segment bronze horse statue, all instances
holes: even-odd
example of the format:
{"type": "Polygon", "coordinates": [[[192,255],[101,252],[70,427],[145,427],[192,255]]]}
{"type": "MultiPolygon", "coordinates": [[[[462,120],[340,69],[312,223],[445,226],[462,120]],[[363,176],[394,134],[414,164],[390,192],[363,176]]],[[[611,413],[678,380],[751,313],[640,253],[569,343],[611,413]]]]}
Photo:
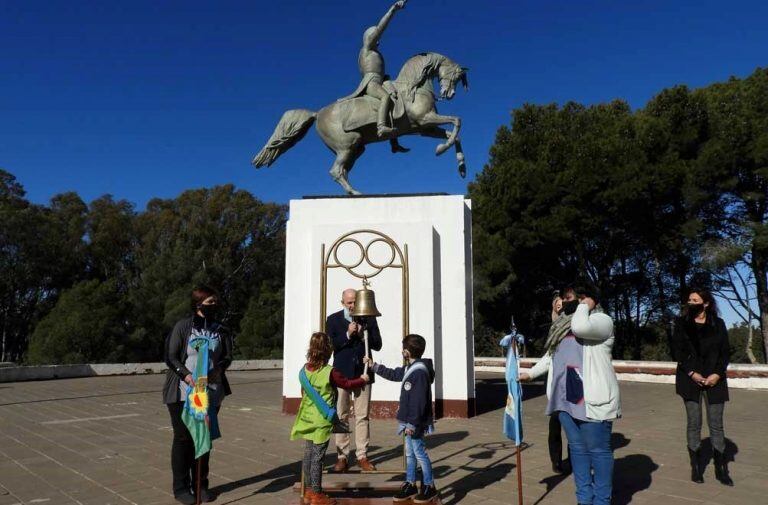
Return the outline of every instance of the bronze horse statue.
{"type": "Polygon", "coordinates": [[[436,53],[421,53],[407,60],[395,80],[385,82],[384,87],[389,89],[396,98],[390,118],[394,129],[394,137],[379,137],[376,129],[379,101],[374,98],[365,96],[337,101],[315,112],[304,109],[290,110],[284,113],[268,142],[252,161],[256,168],[271,165],[281,155],[302,139],[314,122],[322,141],[337,155],[329,174],[350,194],[360,194],[348,182],[348,175],[355,162],[363,153],[367,144],[378,142],[405,135],[420,135],[444,140],[436,149],[436,154],[441,155],[453,145],[456,152],[459,174],[465,178],[466,170],[464,156],[458,135],[461,127],[461,118],[454,116],[441,115],[437,113],[433,79],[437,78],[440,85],[440,97],[449,100],[454,97],[458,81],[468,90],[467,70],[446,57],[436,53]],[[450,132],[438,126],[449,123],[454,126],[450,132]]]}

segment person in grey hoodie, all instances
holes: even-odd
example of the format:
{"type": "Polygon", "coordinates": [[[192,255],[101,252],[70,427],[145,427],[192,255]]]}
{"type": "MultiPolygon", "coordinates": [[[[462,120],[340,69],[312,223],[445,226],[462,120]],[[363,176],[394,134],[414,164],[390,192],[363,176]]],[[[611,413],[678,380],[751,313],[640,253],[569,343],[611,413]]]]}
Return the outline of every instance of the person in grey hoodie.
{"type": "Polygon", "coordinates": [[[364,359],[377,375],[391,381],[402,382],[398,412],[396,416],[399,423],[398,434],[405,434],[406,466],[406,481],[394,498],[395,502],[431,503],[438,494],[434,484],[431,462],[426,450],[424,435],[434,432],[434,421],[431,386],[435,376],[432,360],[422,358],[426,347],[426,340],[421,335],[411,334],[404,337],[402,354],[407,364],[406,366],[390,369],[380,364],[374,363],[368,356],[364,359]],[[422,472],[422,486],[420,492],[415,485],[417,460],[422,472]]]}

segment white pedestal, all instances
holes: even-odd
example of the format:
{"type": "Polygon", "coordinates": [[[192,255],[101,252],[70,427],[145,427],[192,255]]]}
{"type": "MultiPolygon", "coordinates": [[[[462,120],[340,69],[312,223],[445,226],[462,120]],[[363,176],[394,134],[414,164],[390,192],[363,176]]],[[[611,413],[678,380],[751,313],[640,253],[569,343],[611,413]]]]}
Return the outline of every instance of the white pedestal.
{"type": "MultiPolygon", "coordinates": [[[[287,232],[283,396],[283,411],[291,414],[297,410],[301,392],[297,376],[304,363],[309,337],[320,328],[322,245],[327,251],[337,239],[352,231],[368,229],[388,235],[401,249],[408,249],[410,332],[422,335],[427,341],[425,356],[434,360],[436,372],[433,394],[437,416],[468,417],[474,414],[474,399],[471,221],[471,202],[460,195],[416,195],[322,198],[291,200],[287,232]]],[[[382,314],[378,319],[383,341],[382,351],[373,353],[375,360],[393,368],[402,364],[401,343],[403,337],[402,278],[400,269],[388,268],[370,279],[370,288],[375,291],[377,307],[382,314]]],[[[341,293],[346,288],[361,289],[361,281],[341,267],[327,270],[327,308],[322,318],[341,309],[341,293]]],[[[395,415],[401,386],[378,377],[372,389],[371,416],[376,417],[391,417],[395,415]]],[[[369,253],[376,264],[386,264],[391,251],[384,243],[371,245],[369,253]]],[[[339,248],[339,262],[353,264],[360,253],[353,244],[348,243],[339,248]]],[[[364,234],[357,237],[365,247],[376,236],[364,234]]],[[[376,272],[364,263],[357,269],[359,273],[376,272]]]]}

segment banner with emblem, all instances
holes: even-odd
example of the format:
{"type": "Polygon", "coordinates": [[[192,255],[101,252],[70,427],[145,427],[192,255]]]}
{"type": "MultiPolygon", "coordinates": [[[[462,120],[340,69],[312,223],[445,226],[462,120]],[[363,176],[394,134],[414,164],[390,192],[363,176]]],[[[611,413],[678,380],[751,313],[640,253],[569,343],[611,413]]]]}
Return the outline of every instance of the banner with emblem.
{"type": "Polygon", "coordinates": [[[518,333],[513,326],[512,333],[506,336],[500,341],[500,345],[507,349],[506,358],[506,368],[505,373],[507,385],[507,397],[503,417],[503,432],[506,437],[513,441],[518,448],[522,443],[523,439],[522,414],[522,387],[519,381],[518,373],[519,369],[519,360],[518,345],[524,345],[524,337],[518,333]]]}
{"type": "Polygon", "coordinates": [[[218,425],[215,408],[211,405],[208,388],[209,352],[215,349],[220,341],[206,331],[193,330],[189,345],[197,351],[197,359],[195,368],[193,372],[194,387],[189,388],[185,401],[182,418],[190,433],[194,442],[196,459],[210,451],[212,446],[212,441],[221,436],[218,425]]]}

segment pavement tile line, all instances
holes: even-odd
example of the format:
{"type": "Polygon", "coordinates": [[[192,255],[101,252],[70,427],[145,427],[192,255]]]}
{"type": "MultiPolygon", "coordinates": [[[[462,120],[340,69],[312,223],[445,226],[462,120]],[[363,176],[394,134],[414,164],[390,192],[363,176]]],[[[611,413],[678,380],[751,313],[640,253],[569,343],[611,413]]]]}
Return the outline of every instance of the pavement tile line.
{"type": "MultiPolygon", "coordinates": [[[[5,436],[10,439],[43,457],[58,465],[99,486],[103,488],[101,485],[87,476],[75,470],[70,468],[58,461],[35,449],[13,437],[6,435],[5,436]]],[[[46,482],[42,476],[34,472],[20,462],[14,460],[14,463],[39,479],[46,482]]],[[[61,489],[56,489],[56,491],[62,494],[74,502],[79,505],[83,505],[83,503],[61,489]]],[[[140,505],[116,493],[114,494],[132,505],[140,505]]],[[[0,451],[5,455],[4,451],[0,451]]]]}
{"type": "MultiPolygon", "coordinates": [[[[32,431],[20,426],[19,428],[34,436],[42,438],[48,442],[76,455],[85,458],[81,452],[77,451],[39,433],[32,432],[32,431]]],[[[58,406],[53,406],[49,404],[40,405],[41,408],[52,411],[53,415],[61,415],[63,409],[68,409],[76,413],[82,414],[83,410],[70,405],[58,406]]],[[[79,438],[79,442],[91,445],[103,455],[104,451],[103,446],[92,442],[90,437],[79,438]]],[[[123,482],[135,480],[132,475],[123,471],[119,468],[113,468],[111,471],[121,476],[123,482]]],[[[66,429],[69,433],[73,429],[77,431],[86,431],[96,436],[103,436],[103,434],[81,425],[66,429]]],[[[169,492],[160,489],[142,481],[134,481],[147,488],[155,489],[160,493],[166,496],[172,496],[169,492]]],[[[128,456],[121,451],[117,453],[118,460],[125,459],[136,465],[140,465],[142,463],[128,456]]],[[[115,429],[105,425],[108,428],[118,433],[131,436],[136,438],[138,443],[142,442],[142,437],[126,432],[121,432],[115,429]]],[[[118,496],[123,496],[107,486],[102,486],[104,489],[118,496]]],[[[155,472],[159,473],[163,471],[158,468],[154,468],[155,472]]],[[[146,429],[146,433],[152,433],[152,430],[146,429]]],[[[93,401],[92,397],[86,401],[93,401]]],[[[158,393],[153,391],[153,396],[158,393]]]]}
{"type": "Polygon", "coordinates": [[[124,419],[122,418],[137,417],[141,414],[122,414],[120,415],[107,416],[93,417],[81,418],[67,419],[63,419],[48,421],[44,421],[40,423],[44,425],[63,424],[83,422],[100,421],[105,420],[124,419]]]}

